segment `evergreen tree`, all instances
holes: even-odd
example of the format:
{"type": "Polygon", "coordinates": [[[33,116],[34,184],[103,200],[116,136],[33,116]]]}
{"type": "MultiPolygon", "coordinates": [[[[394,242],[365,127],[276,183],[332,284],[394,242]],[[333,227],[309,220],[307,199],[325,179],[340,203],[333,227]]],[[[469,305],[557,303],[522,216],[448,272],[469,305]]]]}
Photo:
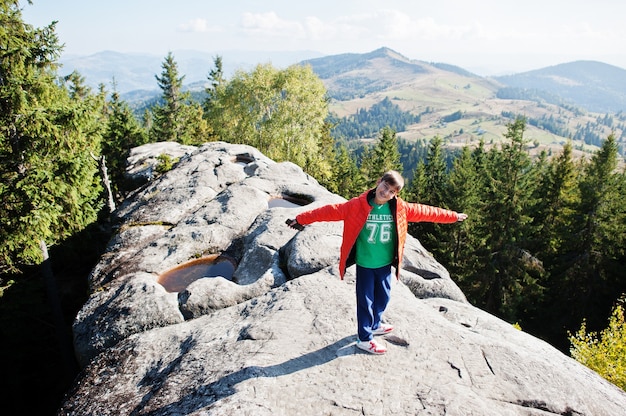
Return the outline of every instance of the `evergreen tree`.
{"type": "Polygon", "coordinates": [[[562,287],[562,272],[560,264],[571,256],[571,244],[576,238],[574,231],[579,201],[578,181],[579,171],[572,157],[572,146],[570,142],[565,144],[561,154],[551,160],[539,159],[535,164],[535,170],[540,174],[534,197],[535,203],[531,210],[533,219],[529,239],[529,250],[542,260],[546,272],[544,283],[546,290],[544,298],[537,305],[534,316],[528,314],[525,318],[524,328],[543,338],[557,342],[552,334],[559,334],[564,349],[565,335],[563,329],[567,320],[571,315],[571,303],[562,296],[569,290],[562,287]],[[552,316],[551,322],[546,322],[545,316],[552,316]]]}
{"type": "Polygon", "coordinates": [[[100,154],[99,112],[96,99],[83,92],[81,84],[68,82],[69,90],[56,79],[56,60],[62,51],[56,35],[54,23],[42,29],[23,23],[18,3],[14,1],[1,1],[0,6],[0,43],[2,51],[0,62],[0,215],[3,219],[0,226],[0,271],[14,270],[22,264],[32,264],[42,261],[46,247],[61,240],[95,220],[99,206],[100,186],[96,164],[90,156],[100,154]]]}
{"type": "Polygon", "coordinates": [[[208,77],[210,84],[205,90],[207,96],[203,104],[204,114],[206,115],[210,114],[214,111],[213,106],[220,104],[218,100],[219,95],[218,90],[222,89],[226,83],[226,79],[224,78],[222,57],[218,54],[214,59],[215,68],[210,70],[208,77]]]}
{"type": "Polygon", "coordinates": [[[537,251],[553,265],[560,253],[569,252],[568,245],[574,239],[573,228],[576,221],[576,212],[580,199],[578,182],[579,178],[578,170],[572,155],[573,148],[570,141],[564,145],[562,153],[548,164],[545,174],[541,175],[537,192],[537,203],[534,218],[534,230],[536,234],[534,238],[537,251]]]}
{"type": "MultiPolygon", "coordinates": [[[[446,203],[443,198],[447,191],[447,171],[442,147],[443,143],[441,137],[436,137],[431,140],[428,151],[426,163],[422,164],[423,172],[417,172],[419,177],[417,182],[414,178],[410,188],[410,194],[420,199],[413,199],[424,204],[439,206],[446,208],[446,203]],[[423,182],[418,184],[419,181],[423,182]]],[[[441,231],[442,225],[425,222],[423,223],[413,223],[409,224],[409,232],[420,240],[429,251],[431,251],[436,258],[441,258],[446,249],[446,244],[442,242],[443,234],[441,231]]]]}
{"type": "MultiPolygon", "coordinates": [[[[407,190],[407,198],[412,201],[420,203],[424,203],[428,199],[426,190],[427,188],[426,161],[424,160],[420,160],[417,165],[413,173],[412,177],[413,177],[407,190]]],[[[411,224],[408,226],[411,227],[411,224]]],[[[412,230],[415,232],[416,230],[412,230]]]]}
{"type": "Polygon", "coordinates": [[[364,153],[361,165],[361,172],[368,186],[374,186],[376,181],[385,171],[392,170],[396,170],[402,173],[402,165],[400,162],[400,155],[398,149],[398,145],[396,133],[393,129],[386,127],[379,132],[375,146],[365,153],[364,153]]]}
{"type": "Polygon", "coordinates": [[[580,202],[578,224],[573,241],[575,245],[570,259],[572,259],[564,273],[562,285],[566,299],[576,306],[573,319],[580,323],[583,318],[588,318],[588,323],[592,329],[600,328],[603,320],[608,315],[613,301],[626,290],[626,283],[623,278],[626,228],[626,212],[623,202],[624,191],[623,182],[623,174],[616,171],[617,163],[617,143],[612,133],[604,142],[601,149],[595,154],[585,168],[584,175],[580,182],[580,202]]]}
{"type": "Polygon", "coordinates": [[[413,179],[413,174],[419,162],[426,160],[427,156],[428,145],[425,144],[425,140],[421,139],[414,141],[410,141],[400,138],[398,141],[398,149],[401,156],[400,162],[401,161],[403,167],[402,171],[407,173],[407,179],[413,179]]]}
{"type": "Polygon", "coordinates": [[[525,313],[526,308],[534,305],[523,301],[531,297],[537,299],[542,291],[540,280],[543,271],[541,263],[527,248],[531,220],[530,213],[533,191],[536,183],[531,160],[525,149],[525,141],[523,137],[526,122],[522,117],[507,126],[505,136],[506,142],[502,143],[501,150],[492,149],[489,153],[489,171],[487,193],[482,197],[484,220],[477,232],[485,238],[486,245],[482,255],[486,256],[484,268],[480,273],[484,280],[483,286],[486,290],[483,301],[487,310],[509,320],[515,321],[525,313]]]}
{"type": "Polygon", "coordinates": [[[334,180],[328,189],[332,192],[338,194],[347,199],[357,196],[365,190],[365,185],[358,167],[356,163],[349,153],[345,145],[340,144],[336,152],[335,161],[333,165],[333,176],[334,180]]]}
{"type": "Polygon", "coordinates": [[[178,67],[171,52],[169,52],[162,66],[163,70],[160,77],[155,77],[162,92],[162,104],[153,107],[153,119],[150,131],[150,141],[154,142],[163,141],[170,141],[185,144],[200,144],[209,140],[209,131],[207,123],[203,118],[203,111],[201,105],[191,101],[191,93],[182,91],[184,75],[179,77],[178,67]]]}
{"type": "Polygon", "coordinates": [[[147,133],[142,127],[130,108],[126,102],[121,100],[118,93],[114,91],[111,96],[111,100],[108,105],[110,114],[108,118],[104,134],[102,148],[102,154],[106,157],[107,165],[109,170],[113,188],[119,199],[124,197],[129,188],[125,183],[125,177],[124,175],[126,160],[132,148],[147,143],[148,139],[147,133]]]}
{"type": "Polygon", "coordinates": [[[445,206],[444,196],[447,191],[447,184],[448,180],[446,164],[443,149],[443,140],[438,136],[432,139],[429,147],[425,169],[426,181],[424,194],[422,202],[432,205],[441,206],[445,206]]]}
{"type": "Polygon", "coordinates": [[[480,260],[476,255],[485,244],[483,237],[477,230],[477,225],[483,222],[482,213],[480,209],[480,182],[477,171],[475,160],[469,147],[464,147],[459,157],[454,160],[453,167],[448,177],[448,185],[444,199],[451,209],[468,214],[469,221],[465,221],[454,228],[453,233],[449,230],[442,230],[439,234],[445,245],[445,250],[441,250],[441,262],[449,268],[451,274],[468,298],[472,300],[476,297],[477,288],[474,277],[474,272],[480,268],[480,260]]]}

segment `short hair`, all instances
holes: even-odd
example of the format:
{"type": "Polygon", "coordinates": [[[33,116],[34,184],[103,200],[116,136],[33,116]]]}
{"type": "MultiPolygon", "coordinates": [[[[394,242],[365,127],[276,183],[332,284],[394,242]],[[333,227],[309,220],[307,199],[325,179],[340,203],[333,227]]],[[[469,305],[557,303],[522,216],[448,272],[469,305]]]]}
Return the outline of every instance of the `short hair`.
{"type": "Polygon", "coordinates": [[[397,171],[393,170],[389,170],[382,175],[381,180],[387,183],[392,186],[396,187],[399,192],[404,186],[404,180],[401,174],[397,171]]]}

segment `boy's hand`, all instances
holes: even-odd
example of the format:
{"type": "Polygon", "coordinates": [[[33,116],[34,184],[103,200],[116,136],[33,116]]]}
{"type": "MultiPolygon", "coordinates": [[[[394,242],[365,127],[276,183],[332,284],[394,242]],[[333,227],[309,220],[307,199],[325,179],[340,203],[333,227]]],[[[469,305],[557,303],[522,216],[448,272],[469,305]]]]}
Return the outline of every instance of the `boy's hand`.
{"type": "Polygon", "coordinates": [[[457,213],[457,222],[461,222],[467,219],[468,215],[464,213],[457,213]]]}
{"type": "Polygon", "coordinates": [[[304,226],[298,223],[297,220],[293,219],[287,219],[285,223],[290,227],[299,231],[302,231],[304,228],[304,226]]]}

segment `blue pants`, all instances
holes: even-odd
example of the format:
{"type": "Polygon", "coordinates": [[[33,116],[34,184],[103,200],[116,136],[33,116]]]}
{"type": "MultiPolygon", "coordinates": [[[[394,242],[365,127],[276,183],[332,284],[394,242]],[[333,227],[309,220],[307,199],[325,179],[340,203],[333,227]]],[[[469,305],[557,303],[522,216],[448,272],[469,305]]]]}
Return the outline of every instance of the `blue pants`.
{"type": "Polygon", "coordinates": [[[360,341],[367,341],[373,339],[372,330],[378,327],[381,322],[381,317],[387,306],[390,299],[391,281],[391,265],[389,265],[374,269],[363,267],[356,265],[356,293],[357,313],[358,335],[360,341]]]}

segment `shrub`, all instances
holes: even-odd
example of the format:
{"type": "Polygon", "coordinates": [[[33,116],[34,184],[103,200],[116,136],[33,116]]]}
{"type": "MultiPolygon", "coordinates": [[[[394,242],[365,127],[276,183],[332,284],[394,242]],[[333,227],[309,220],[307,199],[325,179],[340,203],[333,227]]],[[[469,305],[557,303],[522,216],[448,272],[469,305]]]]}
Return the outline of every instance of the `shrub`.
{"type": "Polygon", "coordinates": [[[612,312],[608,327],[601,331],[600,334],[592,332],[586,333],[586,321],[582,323],[581,327],[575,335],[569,335],[569,339],[572,345],[570,352],[573,358],[596,372],[609,381],[626,391],[626,324],[624,316],[624,306],[626,297],[622,297],[612,312]]]}

